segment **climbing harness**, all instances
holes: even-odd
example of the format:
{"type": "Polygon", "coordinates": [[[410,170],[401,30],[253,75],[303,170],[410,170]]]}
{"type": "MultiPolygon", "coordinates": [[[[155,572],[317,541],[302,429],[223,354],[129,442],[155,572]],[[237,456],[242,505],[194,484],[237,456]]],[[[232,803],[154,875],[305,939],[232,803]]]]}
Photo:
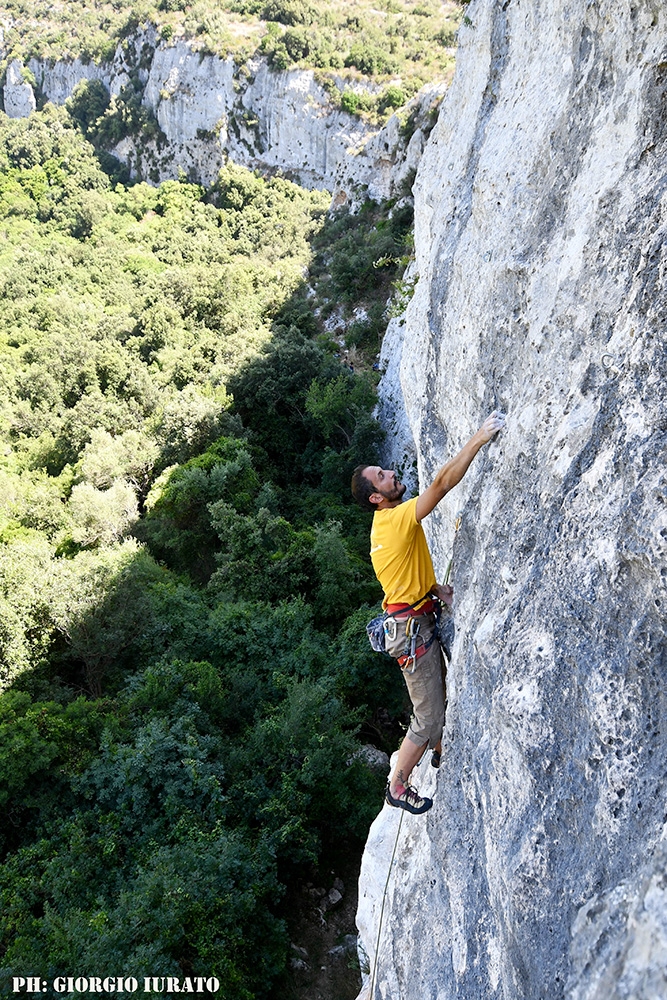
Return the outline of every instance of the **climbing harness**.
{"type": "MultiPolygon", "coordinates": [[[[386,639],[389,638],[389,641],[394,641],[396,637],[398,624],[395,618],[385,611],[371,620],[366,626],[366,630],[372,649],[376,652],[386,652],[386,639]]],[[[398,614],[404,614],[408,613],[427,600],[429,596],[428,594],[416,601],[411,605],[402,608],[398,614]]]]}

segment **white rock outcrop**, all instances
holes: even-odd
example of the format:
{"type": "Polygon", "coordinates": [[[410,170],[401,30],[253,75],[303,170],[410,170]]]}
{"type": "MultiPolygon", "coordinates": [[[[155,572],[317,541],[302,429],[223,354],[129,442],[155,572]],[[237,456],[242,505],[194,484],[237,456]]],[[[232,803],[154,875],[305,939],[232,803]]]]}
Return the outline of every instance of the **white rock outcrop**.
{"type": "Polygon", "coordinates": [[[169,155],[178,167],[192,170],[206,182],[211,181],[227,155],[235,162],[247,166],[278,170],[308,186],[333,187],[345,157],[360,153],[371,131],[359,120],[335,109],[328,94],[316,81],[314,72],[300,70],[272,72],[265,59],[252,59],[241,71],[232,58],[224,59],[195,52],[185,42],[157,47],[142,100],[153,110],[169,144],[169,155]],[[208,170],[200,167],[201,153],[192,143],[216,143],[217,155],[211,157],[208,170]]]}
{"type": "Polygon", "coordinates": [[[29,81],[24,78],[23,71],[24,67],[20,61],[16,59],[10,62],[7,68],[4,89],[4,102],[6,114],[11,118],[26,117],[36,109],[36,102],[33,89],[29,81]]]}
{"type": "MultiPolygon", "coordinates": [[[[79,59],[68,61],[58,61],[53,64],[32,58],[28,65],[35,78],[40,89],[54,104],[61,105],[70,97],[78,84],[83,81],[102,80],[109,90],[116,82],[118,74],[114,72],[110,72],[108,67],[102,67],[90,62],[86,64],[79,59]]],[[[7,91],[5,85],[5,106],[7,102],[7,91]]],[[[121,88],[117,87],[116,92],[121,88]]]]}
{"type": "MultiPolygon", "coordinates": [[[[159,39],[154,28],[146,28],[118,47],[111,63],[98,65],[77,59],[50,62],[32,58],[27,66],[44,98],[63,105],[81,81],[100,80],[112,96],[118,96],[124,87],[139,85],[142,103],[154,114],[162,133],[159,141],[142,135],[125,137],[112,152],[130,167],[133,175],[156,181],[177,178],[182,172],[205,185],[213,182],[226,159],[255,170],[278,172],[306,186],[331,189],[337,205],[369,196],[377,201],[395,196],[410,186],[424,146],[424,125],[445,91],[444,85],[428,85],[411,103],[407,112],[415,110],[418,124],[411,136],[404,135],[397,114],[380,130],[341,110],[311,70],[272,71],[265,58],[256,57],[241,66],[232,59],[201,53],[181,38],[170,42],[159,39]]],[[[24,77],[22,64],[16,59],[9,67],[4,88],[5,109],[12,117],[28,115],[36,106],[34,89],[24,77]]],[[[341,90],[350,85],[341,79],[334,82],[341,90]]],[[[372,86],[357,80],[355,89],[372,86]]]]}
{"type": "MultiPolygon", "coordinates": [[[[667,10],[661,0],[472,0],[461,32],[456,75],[420,163],[415,186],[417,284],[403,323],[395,320],[385,341],[384,415],[391,423],[393,454],[416,454],[422,484],[466,441],[487,413],[498,406],[508,413],[507,429],[476,460],[464,481],[425,523],[437,568],[442,574],[453,548],[457,635],[449,677],[444,753],[429,814],[405,819],[388,888],[372,997],[396,1000],[657,1000],[667,997],[667,900],[664,872],[667,855],[667,656],[664,633],[667,598],[667,349],[667,10]]],[[[385,808],[374,826],[360,881],[359,928],[371,969],[374,965],[381,898],[394,841],[396,817],[385,808]]]]}

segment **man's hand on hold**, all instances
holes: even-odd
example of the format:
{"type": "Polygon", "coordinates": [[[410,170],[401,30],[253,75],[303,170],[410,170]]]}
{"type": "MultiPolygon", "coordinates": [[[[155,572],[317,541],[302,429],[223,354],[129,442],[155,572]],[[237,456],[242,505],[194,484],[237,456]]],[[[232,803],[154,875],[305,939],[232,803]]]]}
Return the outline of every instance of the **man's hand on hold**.
{"type": "Polygon", "coordinates": [[[484,422],[480,428],[463,447],[458,454],[439,470],[433,482],[417,499],[415,514],[418,522],[428,515],[447,493],[460,482],[478,451],[490,441],[498,431],[505,426],[505,416],[499,411],[494,411],[484,422]]]}
{"type": "Polygon", "coordinates": [[[495,410],[490,414],[480,428],[479,433],[484,437],[484,443],[488,443],[494,436],[497,432],[505,427],[505,415],[500,411],[495,410]]]}
{"type": "Polygon", "coordinates": [[[437,584],[432,588],[432,592],[436,595],[440,601],[450,607],[453,605],[453,587],[448,584],[437,584]]]}

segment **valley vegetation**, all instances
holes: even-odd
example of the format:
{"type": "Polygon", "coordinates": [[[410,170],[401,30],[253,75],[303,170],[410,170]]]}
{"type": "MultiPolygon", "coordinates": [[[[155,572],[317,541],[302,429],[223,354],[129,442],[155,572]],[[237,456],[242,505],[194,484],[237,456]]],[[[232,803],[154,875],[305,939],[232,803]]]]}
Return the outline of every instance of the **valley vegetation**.
{"type": "Polygon", "coordinates": [[[276,997],[285,987],[289,953],[288,917],[300,882],[359,849],[382,800],[382,780],[358,754],[365,740],[391,750],[403,707],[398,681],[387,662],[371,652],[362,627],[381,597],[368,562],[368,518],[349,502],[349,475],[358,460],[374,461],[382,433],[372,415],[377,375],[372,369],[386,301],[409,246],[410,208],[365,206],[358,215],[327,215],[329,196],[228,165],[210,190],[184,182],[122,184],[83,133],[75,99],[68,109],[48,106],[25,121],[0,117],[0,720],[0,960],[3,991],[13,975],[103,974],[218,976],[224,1000],[276,997]],[[337,307],[351,317],[349,349],[358,351],[354,373],[337,356],[345,349],[324,332],[324,319],[337,307]]]}

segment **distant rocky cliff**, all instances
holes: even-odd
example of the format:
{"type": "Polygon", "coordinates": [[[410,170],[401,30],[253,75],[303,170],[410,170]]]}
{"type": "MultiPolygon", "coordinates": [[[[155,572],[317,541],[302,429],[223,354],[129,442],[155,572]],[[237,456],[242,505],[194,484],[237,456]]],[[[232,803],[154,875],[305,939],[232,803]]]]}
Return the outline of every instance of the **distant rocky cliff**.
{"type": "Polygon", "coordinates": [[[400,816],[387,806],[373,825],[362,869],[359,925],[370,968],[363,994],[395,1000],[613,1000],[658,1000],[667,996],[667,657],[664,634],[667,599],[667,402],[667,10],[662,0],[472,0],[460,34],[456,76],[421,162],[416,181],[416,289],[404,321],[394,321],[385,340],[384,412],[395,456],[416,455],[422,484],[465,442],[492,408],[508,412],[507,428],[472,467],[466,479],[428,520],[427,531],[440,574],[453,548],[457,636],[449,679],[443,766],[437,774],[425,762],[415,783],[434,792],[435,806],[424,818],[405,815],[389,883],[377,957],[379,913],[400,816]]]}
{"type": "MultiPolygon", "coordinates": [[[[226,157],[241,165],[266,171],[277,170],[307,187],[323,187],[335,193],[337,203],[368,196],[376,200],[399,196],[413,177],[424,146],[424,127],[428,127],[429,112],[445,91],[444,85],[429,85],[414,99],[408,111],[415,111],[415,127],[406,135],[396,114],[382,129],[371,127],[358,118],[340,110],[336,94],[351,82],[331,80],[327,91],[312,70],[272,71],[264,58],[256,57],[239,66],[232,57],[222,58],[196,50],[184,40],[165,41],[158,38],[154,29],[146,29],[119,46],[112,62],[98,65],[78,59],[50,62],[32,58],[25,68],[18,59],[9,64],[3,90],[4,109],[12,117],[26,116],[36,108],[36,92],[56,104],[63,104],[82,80],[100,80],[114,97],[133,79],[139,81],[144,106],[154,114],[162,133],[161,142],[140,135],[123,138],[112,152],[138,176],[155,181],[178,177],[182,170],[193,179],[208,184],[213,182],[226,157]]],[[[360,81],[353,85],[362,89],[371,85],[360,81]]]]}

